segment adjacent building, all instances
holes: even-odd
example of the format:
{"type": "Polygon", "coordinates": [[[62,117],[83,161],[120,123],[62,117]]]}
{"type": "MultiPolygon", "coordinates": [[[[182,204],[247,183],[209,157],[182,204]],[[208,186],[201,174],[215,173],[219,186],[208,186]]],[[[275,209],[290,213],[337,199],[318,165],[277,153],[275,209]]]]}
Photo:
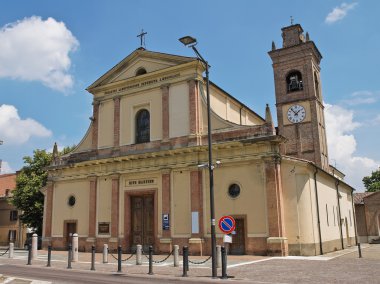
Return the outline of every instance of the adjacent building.
{"type": "Polygon", "coordinates": [[[380,192],[366,192],[362,193],[355,193],[354,198],[356,217],[358,241],[362,243],[380,243],[380,192]]]}
{"type": "Polygon", "coordinates": [[[21,212],[10,203],[10,199],[12,195],[12,191],[16,188],[16,173],[11,174],[4,174],[0,175],[0,246],[7,246],[10,242],[14,243],[16,247],[23,247],[25,241],[27,229],[21,222],[19,219],[21,212]]]}
{"type": "MultiPolygon", "coordinates": [[[[93,83],[87,89],[93,96],[93,113],[88,131],[76,148],[69,154],[62,157],[55,156],[54,162],[49,168],[49,183],[42,190],[45,196],[43,243],[61,249],[67,246],[73,233],[79,234],[79,249],[88,251],[94,244],[99,251],[106,242],[112,249],[122,244],[124,250],[130,251],[138,244],[153,246],[156,252],[169,252],[173,245],[188,245],[192,254],[209,254],[211,249],[209,185],[208,169],[201,166],[208,163],[206,83],[203,73],[206,67],[196,58],[149,51],[141,47],[134,51],[93,83]]],[[[336,250],[355,244],[355,225],[352,193],[354,189],[344,182],[342,173],[329,166],[320,73],[321,53],[299,24],[282,28],[283,47],[277,49],[273,42],[269,55],[273,62],[277,120],[278,126],[274,126],[269,106],[259,106],[258,110],[265,110],[264,118],[215,84],[210,83],[213,164],[216,221],[224,215],[232,215],[236,221],[236,228],[229,251],[234,254],[303,255],[317,255],[336,250]]],[[[222,244],[223,234],[217,229],[217,243],[222,244]]]]}

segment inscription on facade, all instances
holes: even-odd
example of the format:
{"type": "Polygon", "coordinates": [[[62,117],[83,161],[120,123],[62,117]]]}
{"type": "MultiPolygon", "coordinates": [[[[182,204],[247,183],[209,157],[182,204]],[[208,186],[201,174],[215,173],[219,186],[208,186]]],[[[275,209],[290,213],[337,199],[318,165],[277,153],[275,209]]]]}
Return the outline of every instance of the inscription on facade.
{"type": "Polygon", "coordinates": [[[140,186],[156,184],[156,179],[152,178],[148,178],[150,179],[142,179],[126,180],[125,186],[129,187],[134,186],[140,186]]]}
{"type": "Polygon", "coordinates": [[[175,73],[177,74],[169,75],[165,76],[154,79],[153,79],[139,83],[132,84],[121,88],[115,89],[110,90],[105,92],[105,95],[120,93],[121,92],[132,89],[137,88],[143,87],[163,82],[169,80],[180,77],[180,73],[175,73]]]}

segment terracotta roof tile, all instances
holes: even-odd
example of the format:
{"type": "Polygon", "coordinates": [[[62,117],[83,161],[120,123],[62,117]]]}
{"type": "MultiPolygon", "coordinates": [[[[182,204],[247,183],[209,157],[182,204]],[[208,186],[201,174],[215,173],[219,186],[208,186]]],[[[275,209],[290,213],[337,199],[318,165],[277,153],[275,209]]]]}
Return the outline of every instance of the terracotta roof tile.
{"type": "Polygon", "coordinates": [[[354,196],[354,204],[364,204],[363,202],[363,198],[364,198],[374,193],[375,192],[365,192],[361,193],[355,193],[354,196]]]}

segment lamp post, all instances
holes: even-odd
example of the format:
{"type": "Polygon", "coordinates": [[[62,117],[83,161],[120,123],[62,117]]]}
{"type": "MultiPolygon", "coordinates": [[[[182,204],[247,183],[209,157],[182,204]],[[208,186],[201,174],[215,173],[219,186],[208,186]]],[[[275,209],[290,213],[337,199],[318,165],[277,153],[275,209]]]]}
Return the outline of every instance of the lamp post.
{"type": "Polygon", "coordinates": [[[205,65],[206,81],[206,87],[207,107],[208,129],[208,167],[209,171],[210,201],[211,232],[212,266],[212,277],[215,278],[217,277],[216,256],[216,243],[215,220],[215,216],[214,193],[214,186],[213,171],[214,167],[212,163],[212,149],[211,118],[210,99],[209,88],[209,67],[208,63],[201,55],[198,51],[195,46],[197,43],[196,39],[190,36],[184,36],[178,40],[186,46],[191,47],[197,56],[200,61],[205,65]]]}

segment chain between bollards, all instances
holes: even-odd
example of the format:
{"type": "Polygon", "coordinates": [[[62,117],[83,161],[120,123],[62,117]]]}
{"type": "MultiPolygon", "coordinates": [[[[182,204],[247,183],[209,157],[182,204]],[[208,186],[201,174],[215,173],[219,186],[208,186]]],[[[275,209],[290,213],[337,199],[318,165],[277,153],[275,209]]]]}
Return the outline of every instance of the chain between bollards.
{"type": "Polygon", "coordinates": [[[51,267],[51,252],[52,248],[50,244],[48,247],[48,256],[47,267],[51,267]]]}
{"type": "Polygon", "coordinates": [[[188,248],[189,247],[185,246],[183,248],[183,273],[182,277],[188,277],[187,272],[189,270],[188,267],[188,248]]]}
{"type": "Polygon", "coordinates": [[[362,244],[358,243],[358,248],[359,258],[362,258],[361,245],[362,244]]]}
{"type": "Polygon", "coordinates": [[[92,245],[91,250],[91,270],[94,271],[95,271],[95,247],[96,246],[92,245]]]}
{"type": "Polygon", "coordinates": [[[73,245],[69,244],[68,249],[68,264],[67,269],[72,269],[71,263],[72,259],[72,246],[73,245]]]}
{"type": "Polygon", "coordinates": [[[148,274],[151,275],[153,275],[153,247],[151,246],[149,246],[149,270],[148,274]]]}
{"type": "Polygon", "coordinates": [[[27,265],[31,265],[31,260],[32,258],[31,251],[32,247],[31,249],[31,244],[28,244],[28,260],[27,265]]]}
{"type": "Polygon", "coordinates": [[[119,244],[118,249],[118,268],[117,272],[122,272],[121,262],[122,260],[122,248],[119,244]]]}

